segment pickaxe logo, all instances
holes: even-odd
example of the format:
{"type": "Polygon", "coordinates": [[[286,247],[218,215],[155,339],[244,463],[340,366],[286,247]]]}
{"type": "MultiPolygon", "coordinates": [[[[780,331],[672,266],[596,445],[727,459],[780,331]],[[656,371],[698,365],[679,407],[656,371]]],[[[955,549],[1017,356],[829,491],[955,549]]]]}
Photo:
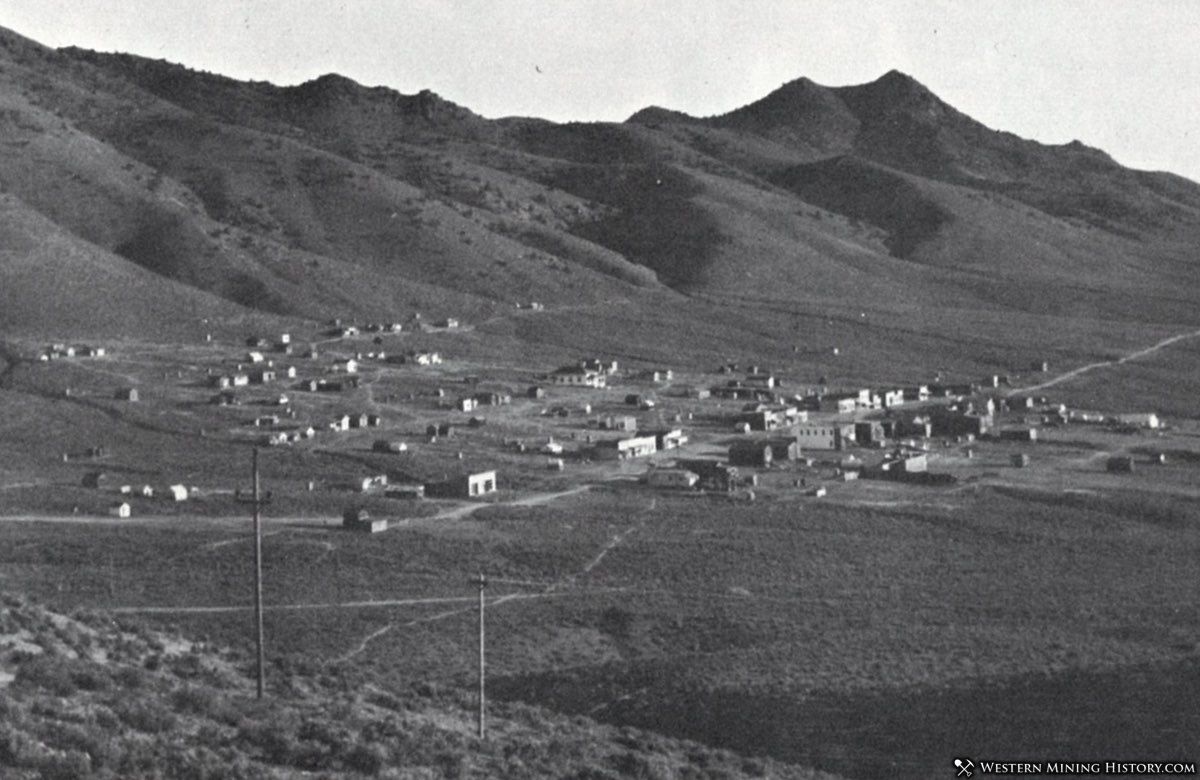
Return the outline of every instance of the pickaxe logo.
{"type": "Polygon", "coordinates": [[[971,777],[973,773],[971,770],[974,765],[973,761],[969,759],[958,759],[954,759],[954,764],[958,771],[955,777],[971,777]]]}

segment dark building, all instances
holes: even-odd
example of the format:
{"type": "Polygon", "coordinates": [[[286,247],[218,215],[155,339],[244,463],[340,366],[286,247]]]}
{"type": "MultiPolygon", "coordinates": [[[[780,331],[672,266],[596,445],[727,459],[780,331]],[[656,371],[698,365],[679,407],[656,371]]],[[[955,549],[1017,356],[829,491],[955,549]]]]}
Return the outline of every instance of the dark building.
{"type": "Polygon", "coordinates": [[[745,466],[767,466],[772,462],[773,452],[770,443],[762,440],[738,441],[731,445],[729,451],[729,461],[732,465],[745,466]]]}

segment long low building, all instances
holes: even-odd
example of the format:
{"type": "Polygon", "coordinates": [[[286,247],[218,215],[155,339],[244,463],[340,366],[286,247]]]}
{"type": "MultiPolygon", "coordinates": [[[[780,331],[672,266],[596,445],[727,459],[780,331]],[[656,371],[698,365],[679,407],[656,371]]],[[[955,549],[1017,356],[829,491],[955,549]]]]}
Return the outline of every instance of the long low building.
{"type": "Polygon", "coordinates": [[[579,366],[569,366],[558,369],[547,377],[550,381],[558,385],[602,388],[607,386],[607,377],[604,373],[579,366]]]}
{"type": "Polygon", "coordinates": [[[595,448],[595,453],[598,458],[607,459],[618,459],[622,460],[637,457],[648,456],[658,451],[656,436],[636,436],[599,442],[595,448]]]}
{"type": "Polygon", "coordinates": [[[1115,415],[1115,419],[1122,424],[1151,429],[1158,429],[1161,425],[1158,414],[1152,413],[1124,413],[1115,415]]]}
{"type": "Polygon", "coordinates": [[[685,489],[695,487],[699,481],[699,476],[696,472],[680,468],[660,468],[649,471],[645,478],[647,484],[655,487],[676,488],[685,489]]]}

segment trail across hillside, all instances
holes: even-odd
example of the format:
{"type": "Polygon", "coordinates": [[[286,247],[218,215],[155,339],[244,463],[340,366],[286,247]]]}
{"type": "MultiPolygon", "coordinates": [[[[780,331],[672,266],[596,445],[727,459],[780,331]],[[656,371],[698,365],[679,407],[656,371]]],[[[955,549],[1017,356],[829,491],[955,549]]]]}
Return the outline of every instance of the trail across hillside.
{"type": "Polygon", "coordinates": [[[1177,342],[1192,338],[1200,337],[1200,329],[1168,337],[1149,347],[1133,352],[1114,360],[1101,361],[1089,364],[1070,370],[1038,384],[1009,389],[1004,395],[1011,395],[1017,393],[1027,393],[1040,390],[1060,384],[1081,375],[1098,369],[1123,364],[1153,354],[1177,342]]]}
{"type": "MultiPolygon", "coordinates": [[[[511,601],[524,600],[535,600],[562,597],[572,594],[593,594],[597,592],[625,591],[625,588],[599,588],[579,589],[575,587],[578,579],[591,573],[611,550],[620,545],[629,534],[638,527],[635,525],[614,536],[589,563],[578,572],[563,577],[542,587],[539,591],[522,593],[508,593],[487,602],[487,607],[495,607],[511,601]]],[[[369,634],[354,648],[336,659],[340,662],[348,661],[365,651],[372,641],[398,628],[405,628],[449,618],[473,611],[476,607],[472,604],[404,622],[390,622],[369,634]]],[[[474,597],[469,597],[465,600],[475,601],[474,597]]]]}

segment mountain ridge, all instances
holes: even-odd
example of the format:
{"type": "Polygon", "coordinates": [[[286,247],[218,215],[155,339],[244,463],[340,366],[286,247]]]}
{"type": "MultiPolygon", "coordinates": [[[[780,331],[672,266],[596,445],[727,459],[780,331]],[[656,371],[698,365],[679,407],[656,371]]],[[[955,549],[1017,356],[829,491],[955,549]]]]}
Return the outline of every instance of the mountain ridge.
{"type": "MultiPolygon", "coordinates": [[[[0,98],[11,154],[0,170],[6,190],[64,229],[138,264],[156,276],[240,306],[294,317],[371,316],[417,308],[491,319],[502,308],[532,297],[563,308],[620,299],[647,310],[665,306],[679,321],[655,338],[686,339],[694,319],[724,318],[721,307],[755,296],[833,311],[862,296],[901,312],[944,300],[969,309],[1042,314],[1047,301],[1071,300],[1071,310],[1144,322],[1192,322],[1196,270],[1190,247],[1200,238],[1200,186],[1175,175],[1135,171],[1078,142],[1051,147],[988,128],[947,104],[911,77],[894,70],[866,84],[829,88],[802,77],[745,106],[711,117],[694,117],[662,107],[646,107],[622,122],[558,124],[534,118],[486,119],[426,89],[410,95],[329,73],[285,88],[201,72],[160,60],[66,48],[54,51],[9,32],[0,36],[0,98]],[[102,152],[85,157],[74,151],[90,145],[102,152]],[[1097,284],[1078,285],[1081,272],[1097,284]]],[[[612,340],[646,337],[616,324],[612,340]]]]}

